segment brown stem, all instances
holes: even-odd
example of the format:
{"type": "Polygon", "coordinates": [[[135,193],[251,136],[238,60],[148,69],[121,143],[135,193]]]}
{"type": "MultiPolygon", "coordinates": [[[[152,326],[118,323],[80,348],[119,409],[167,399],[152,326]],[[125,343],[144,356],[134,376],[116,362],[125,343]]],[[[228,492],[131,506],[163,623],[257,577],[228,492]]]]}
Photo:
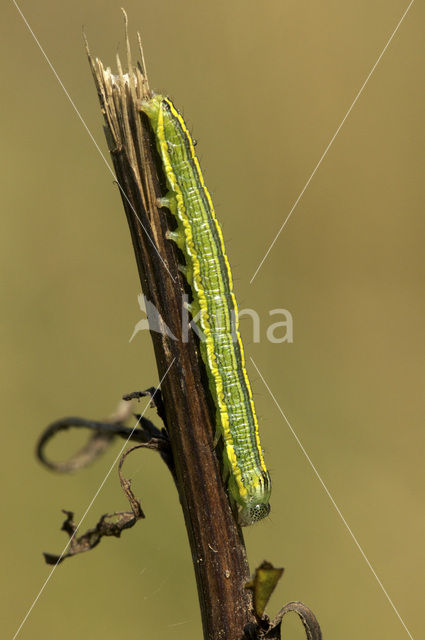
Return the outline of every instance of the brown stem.
{"type": "Polygon", "coordinates": [[[184,341],[181,327],[184,284],[179,272],[176,251],[166,239],[167,215],[157,207],[157,198],[164,194],[164,182],[148,122],[140,110],[140,101],[151,95],[146,76],[140,65],[133,66],[127,40],[128,75],[124,75],[118,58],[118,74],[114,75],[88,53],[106,124],[105,131],[129,227],[143,292],[147,300],[152,303],[176,340],[166,332],[151,332],[155,352],[171,446],[176,470],[176,481],[189,539],[197,582],[205,638],[209,640],[241,640],[245,625],[255,623],[250,592],[244,587],[250,575],[241,531],[234,519],[221,478],[220,465],[213,445],[214,429],[214,412],[206,389],[205,374],[197,345],[192,332],[184,341]]]}

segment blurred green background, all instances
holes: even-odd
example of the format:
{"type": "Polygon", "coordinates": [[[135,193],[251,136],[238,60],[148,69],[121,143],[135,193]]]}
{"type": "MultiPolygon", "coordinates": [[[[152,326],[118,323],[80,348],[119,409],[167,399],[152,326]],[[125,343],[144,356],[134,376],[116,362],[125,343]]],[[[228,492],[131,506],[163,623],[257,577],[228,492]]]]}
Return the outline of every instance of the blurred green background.
{"type": "MultiPolygon", "coordinates": [[[[424,588],[424,316],[423,115],[424,5],[415,3],[252,285],[251,277],[408,4],[399,0],[360,0],[355,3],[233,0],[210,2],[164,0],[160,3],[126,0],[134,50],[136,28],[141,30],[152,88],[174,97],[191,127],[223,228],[240,306],[256,309],[261,317],[261,343],[254,344],[249,318],[242,325],[248,355],[253,357],[414,637],[419,637],[424,588]],[[288,308],[294,319],[294,344],[270,344],[265,337],[270,308],[288,308]]],[[[11,1],[2,8],[2,185],[1,196],[3,454],[2,597],[4,637],[12,637],[49,573],[40,552],[60,553],[67,539],[60,529],[63,507],[82,515],[119,449],[119,443],[98,463],[74,476],[52,475],[36,462],[33,448],[41,429],[53,419],[72,414],[100,418],[112,412],[121,394],[158,383],[150,337],[145,331],[128,341],[141,314],[137,300],[140,285],[119,194],[102,160],[11,1]]],[[[126,468],[148,517],[118,539],[106,539],[95,551],[64,562],[54,574],[21,631],[19,638],[200,639],[201,626],[190,554],[176,492],[161,460],[148,451],[129,459],[126,468]]],[[[251,567],[266,559],[287,570],[268,608],[271,616],[287,601],[301,599],[315,610],[327,639],[402,639],[408,637],[261,381],[250,366],[266,456],[273,479],[271,518],[245,532],[251,567]]],[[[106,152],[99,106],[80,35],[83,24],[93,53],[112,66],[117,50],[123,52],[122,2],[24,2],[22,10],[102,150],[106,152]]],[[[128,508],[114,469],[81,528],[92,527],[102,513],[128,508]]],[[[65,436],[49,450],[58,457],[82,442],[81,436],[65,436]]],[[[297,620],[287,620],[287,639],[305,638],[297,620]]]]}

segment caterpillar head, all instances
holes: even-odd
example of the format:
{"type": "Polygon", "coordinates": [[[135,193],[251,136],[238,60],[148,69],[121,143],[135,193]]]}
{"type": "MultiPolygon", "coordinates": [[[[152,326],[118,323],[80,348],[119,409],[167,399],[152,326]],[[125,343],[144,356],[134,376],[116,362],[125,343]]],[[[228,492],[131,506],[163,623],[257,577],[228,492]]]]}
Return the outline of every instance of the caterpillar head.
{"type": "Polygon", "coordinates": [[[252,503],[247,505],[240,510],[238,516],[238,521],[241,526],[247,526],[255,523],[264,518],[268,516],[270,512],[270,503],[252,503]]]}

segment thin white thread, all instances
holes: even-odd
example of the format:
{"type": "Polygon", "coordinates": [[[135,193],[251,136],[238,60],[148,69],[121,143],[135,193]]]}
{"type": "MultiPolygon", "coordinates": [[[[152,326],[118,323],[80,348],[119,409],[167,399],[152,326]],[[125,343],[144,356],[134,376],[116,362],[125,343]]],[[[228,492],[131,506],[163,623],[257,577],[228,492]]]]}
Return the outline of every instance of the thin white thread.
{"type": "MultiPolygon", "coordinates": [[[[121,455],[124,449],[127,445],[132,435],[145,413],[150,404],[148,403],[130,433],[127,439],[113,462],[104,478],[89,504],[73,533],[46,579],[14,635],[12,640],[15,640],[45,589],[57,567],[67,550],[79,528],[84,520],[108,478],[121,455]]],[[[174,358],[162,378],[159,384],[160,387],[168,373],[176,358],[174,358]]],[[[151,400],[153,399],[158,389],[158,387],[152,395],[151,400]]]]}
{"type": "Polygon", "coordinates": [[[288,426],[291,432],[322,486],[342,521],[372,573],[377,581],[380,587],[411,640],[414,640],[410,632],[381,581],[375,571],[358,541],[344,517],[322,478],[304,447],[274,395],[255,362],[251,356],[250,359],[271,397],[288,426]]]}
{"type": "Polygon", "coordinates": [[[192,622],[192,619],[190,619],[185,621],[168,624],[167,626],[170,628],[184,625],[192,622]]]}
{"type": "Polygon", "coordinates": [[[19,13],[46,61],[61,87],[78,117],[93,143],[119,188],[121,193],[129,205],[134,215],[140,224],[142,228],[164,266],[174,283],[176,281],[171,274],[165,262],[159,253],[155,245],[153,240],[143,224],[121,185],[117,179],[113,170],[99,146],[77,107],[71,97],[42,46],[17,3],[16,0],[12,0],[12,1],[19,13]]]}
{"type": "Polygon", "coordinates": [[[344,117],[312,172],[288,214],[254,273],[250,280],[251,285],[258,273],[288,221],[309,185],[311,181],[328,152],[338,134],[352,110],[359,98],[376,68],[410,9],[413,4],[414,0],[411,1],[403,14],[394,30],[369,73],[344,117]]]}

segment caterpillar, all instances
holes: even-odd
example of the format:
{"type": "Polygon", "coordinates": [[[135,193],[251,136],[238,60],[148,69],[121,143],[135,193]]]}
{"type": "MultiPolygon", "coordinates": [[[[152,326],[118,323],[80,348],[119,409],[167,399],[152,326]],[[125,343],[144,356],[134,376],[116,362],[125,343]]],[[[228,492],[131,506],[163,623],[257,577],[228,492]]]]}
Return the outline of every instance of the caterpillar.
{"type": "Polygon", "coordinates": [[[206,340],[200,340],[201,355],[207,371],[209,386],[216,408],[216,438],[223,437],[223,460],[229,494],[233,505],[237,507],[239,525],[243,526],[252,524],[268,515],[270,511],[269,501],[271,488],[270,477],[266,467],[260,442],[258,424],[240,336],[237,305],[233,291],[232,276],[224,245],[222,232],[194,150],[194,142],[182,117],[170,99],[161,95],[154,95],[151,99],[142,101],[141,108],[148,117],[153,130],[168,188],[166,196],[160,199],[159,206],[168,208],[177,221],[177,229],[167,234],[182,251],[186,262],[182,270],[191,288],[193,300],[190,309],[194,317],[199,314],[199,324],[206,340]]]}

